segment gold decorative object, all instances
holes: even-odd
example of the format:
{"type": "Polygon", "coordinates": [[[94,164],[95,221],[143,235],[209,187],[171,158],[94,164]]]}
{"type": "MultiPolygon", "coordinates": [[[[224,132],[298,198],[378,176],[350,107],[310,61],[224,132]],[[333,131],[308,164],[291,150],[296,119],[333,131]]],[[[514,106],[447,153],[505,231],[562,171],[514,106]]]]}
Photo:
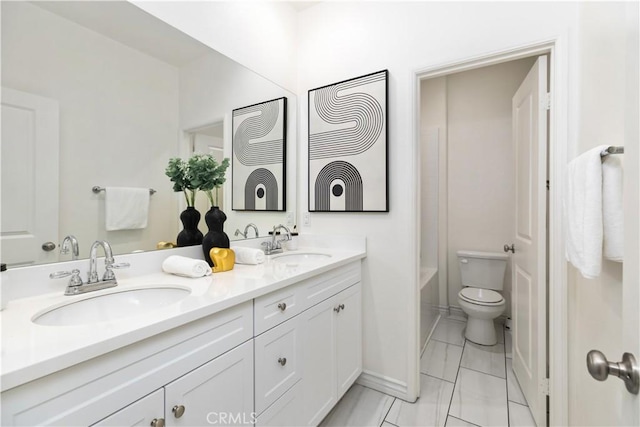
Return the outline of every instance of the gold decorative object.
{"type": "Polygon", "coordinates": [[[176,244],[171,242],[160,241],[159,243],[158,241],[156,248],[159,249],[166,249],[175,248],[176,246],[176,244]]]}
{"type": "Polygon", "coordinates": [[[232,249],[224,248],[219,248],[215,247],[210,250],[209,255],[213,263],[212,271],[215,273],[218,272],[228,271],[233,269],[235,262],[235,253],[232,249]]]}

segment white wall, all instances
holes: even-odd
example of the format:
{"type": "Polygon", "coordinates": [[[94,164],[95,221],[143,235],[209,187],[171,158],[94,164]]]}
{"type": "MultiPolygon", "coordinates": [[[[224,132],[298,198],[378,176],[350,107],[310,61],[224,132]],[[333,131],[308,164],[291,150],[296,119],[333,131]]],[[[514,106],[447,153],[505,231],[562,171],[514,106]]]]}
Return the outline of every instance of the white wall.
{"type": "MultiPolygon", "coordinates": [[[[515,232],[515,168],[512,138],[511,99],[533,64],[535,58],[527,58],[447,76],[447,119],[448,137],[447,141],[448,225],[447,233],[448,296],[450,306],[458,306],[458,292],[462,289],[457,250],[467,250],[494,252],[502,252],[504,243],[512,243],[515,232]]],[[[507,301],[505,315],[510,316],[511,270],[508,266],[505,276],[503,295],[507,301]]]]}
{"type": "MultiPolygon", "coordinates": [[[[593,349],[601,350],[610,360],[619,361],[623,352],[630,350],[623,338],[623,265],[604,260],[601,277],[591,280],[585,279],[570,265],[569,272],[570,311],[569,316],[569,417],[571,425],[596,426],[606,425],[610,426],[629,425],[628,413],[621,410],[622,402],[630,397],[621,383],[616,378],[603,382],[597,382],[588,375],[584,362],[587,352],[593,349]]],[[[637,75],[625,75],[628,55],[638,55],[636,42],[634,51],[627,43],[626,16],[629,11],[624,3],[582,3],[579,9],[579,106],[578,149],[576,155],[600,144],[625,145],[638,144],[637,140],[625,140],[625,101],[633,86],[630,82],[635,80],[636,100],[637,104],[637,75]]],[[[637,35],[637,5],[635,9],[637,35]]],[[[637,259],[628,259],[632,263],[637,263],[637,259]]],[[[631,119],[637,124],[638,116],[631,119]]],[[[634,407],[638,409],[636,396],[634,407]]],[[[636,412],[635,425],[639,421],[636,412]]]]}
{"type": "Polygon", "coordinates": [[[117,254],[138,249],[154,249],[158,240],[172,240],[177,232],[175,200],[163,172],[168,158],[177,154],[176,141],[178,126],[178,70],[173,67],[26,2],[3,2],[2,10],[2,85],[7,87],[59,100],[60,109],[60,221],[59,228],[60,238],[73,233],[80,241],[81,257],[88,257],[89,245],[96,239],[107,239],[117,254]],[[90,190],[94,185],[114,186],[150,187],[160,191],[151,197],[148,228],[139,230],[105,232],[104,193],[97,195],[90,190]]]}
{"type": "MultiPolygon", "coordinates": [[[[416,281],[416,271],[419,261],[415,226],[417,222],[416,177],[413,112],[416,101],[413,97],[414,71],[454,60],[488,53],[571,33],[575,30],[577,5],[570,3],[516,3],[374,2],[364,4],[355,2],[323,2],[299,14],[298,66],[300,105],[300,118],[307,117],[307,91],[312,88],[386,68],[390,70],[389,115],[390,214],[356,214],[314,213],[310,215],[310,225],[303,228],[304,232],[363,234],[367,236],[368,255],[363,264],[364,370],[383,384],[394,388],[396,394],[410,400],[415,399],[418,386],[417,369],[418,323],[416,281]]],[[[300,206],[307,207],[307,144],[301,142],[299,160],[300,206]]],[[[303,118],[300,122],[300,141],[307,141],[307,123],[303,118]]]]}
{"type": "Polygon", "coordinates": [[[137,6],[232,59],[290,90],[295,91],[296,85],[296,72],[295,67],[297,51],[297,40],[296,33],[297,27],[295,10],[284,2],[250,1],[131,1],[137,6]]]}

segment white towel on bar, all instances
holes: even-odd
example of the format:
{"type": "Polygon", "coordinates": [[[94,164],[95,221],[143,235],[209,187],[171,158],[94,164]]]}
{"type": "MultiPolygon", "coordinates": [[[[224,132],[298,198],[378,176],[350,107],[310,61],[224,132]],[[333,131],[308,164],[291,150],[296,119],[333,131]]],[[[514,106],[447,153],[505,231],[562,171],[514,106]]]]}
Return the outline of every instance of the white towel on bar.
{"type": "Polygon", "coordinates": [[[619,262],[623,262],[624,244],[623,219],[623,161],[621,155],[609,155],[604,157],[602,163],[603,213],[604,257],[609,260],[619,262]]]}
{"type": "Polygon", "coordinates": [[[603,230],[602,190],[602,160],[600,154],[608,146],[600,146],[583,153],[568,164],[567,193],[565,199],[565,211],[567,228],[566,251],[566,257],[580,272],[586,278],[595,278],[600,275],[602,264],[603,230]]]}
{"type": "Polygon", "coordinates": [[[255,265],[263,263],[265,260],[265,255],[263,251],[259,249],[254,248],[242,247],[234,247],[233,249],[235,253],[235,262],[238,264],[242,264],[255,265]]]}
{"type": "Polygon", "coordinates": [[[148,188],[108,187],[105,188],[105,214],[106,230],[110,231],[136,229],[141,229],[147,227],[148,218],[150,193],[148,188]]]}
{"type": "Polygon", "coordinates": [[[164,272],[184,277],[197,278],[210,275],[212,274],[212,268],[203,260],[194,259],[182,256],[173,255],[165,259],[162,264],[162,268],[164,272]]]}

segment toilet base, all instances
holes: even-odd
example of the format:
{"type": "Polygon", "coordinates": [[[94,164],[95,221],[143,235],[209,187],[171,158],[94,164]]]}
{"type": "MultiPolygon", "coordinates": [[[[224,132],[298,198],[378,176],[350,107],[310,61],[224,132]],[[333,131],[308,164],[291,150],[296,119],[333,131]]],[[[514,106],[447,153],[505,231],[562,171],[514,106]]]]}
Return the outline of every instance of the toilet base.
{"type": "Polygon", "coordinates": [[[489,346],[497,344],[497,336],[495,330],[493,319],[479,319],[468,317],[465,335],[466,339],[477,344],[489,346]]]}

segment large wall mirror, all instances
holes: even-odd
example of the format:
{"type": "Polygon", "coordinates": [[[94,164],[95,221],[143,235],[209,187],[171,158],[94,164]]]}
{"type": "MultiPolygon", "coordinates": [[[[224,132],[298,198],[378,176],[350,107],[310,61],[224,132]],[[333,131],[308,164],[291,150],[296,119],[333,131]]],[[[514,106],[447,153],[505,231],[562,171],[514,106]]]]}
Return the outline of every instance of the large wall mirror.
{"type": "MultiPolygon", "coordinates": [[[[72,254],[60,254],[59,246],[66,235],[74,235],[80,243],[80,258],[86,258],[93,240],[108,240],[117,254],[156,250],[158,242],[174,242],[182,226],[177,218],[185,206],[183,193],[175,193],[165,171],[169,157],[187,157],[194,152],[206,152],[223,159],[232,155],[232,110],[281,97],[287,97],[286,163],[286,212],[238,212],[231,209],[231,167],[227,172],[227,181],[223,187],[221,207],[227,215],[225,230],[231,239],[243,238],[236,230],[243,232],[249,223],[256,224],[261,237],[279,223],[293,226],[296,221],[295,134],[297,101],[295,95],[127,2],[2,2],[1,52],[2,76],[2,253],[2,261],[16,266],[71,260],[72,254]],[[93,186],[153,188],[156,192],[150,197],[148,224],[144,229],[112,231],[105,230],[105,192],[93,193],[93,186]]],[[[203,215],[208,208],[206,196],[199,193],[197,207],[203,215]]],[[[199,229],[207,230],[202,218],[199,229]]],[[[252,227],[247,237],[255,236],[252,227]]]]}

